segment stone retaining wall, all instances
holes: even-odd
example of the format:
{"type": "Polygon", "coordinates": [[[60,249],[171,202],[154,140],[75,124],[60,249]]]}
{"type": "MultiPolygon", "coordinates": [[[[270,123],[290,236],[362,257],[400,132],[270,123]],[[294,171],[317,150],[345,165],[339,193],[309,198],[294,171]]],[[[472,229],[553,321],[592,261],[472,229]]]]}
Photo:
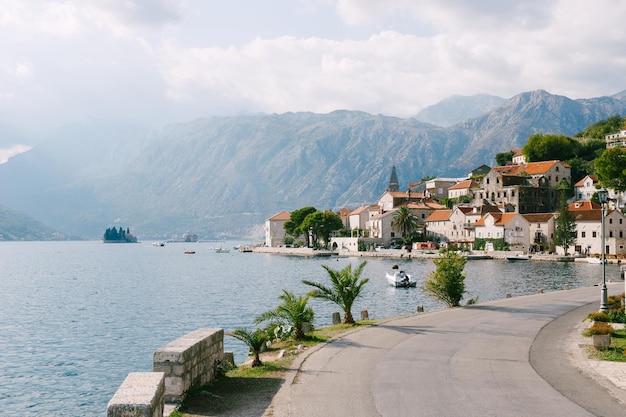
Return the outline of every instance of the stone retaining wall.
{"type": "Polygon", "coordinates": [[[199,388],[215,379],[215,361],[234,360],[232,352],[224,352],[224,331],[220,328],[204,328],[197,330],[169,343],[155,351],[153,358],[153,372],[137,372],[129,374],[110,401],[107,407],[107,417],[162,417],[164,413],[164,404],[169,404],[167,408],[173,408],[172,404],[180,403],[188,392],[193,389],[199,388]]]}
{"type": "Polygon", "coordinates": [[[215,377],[215,360],[224,360],[224,329],[199,329],[171,342],[154,352],[154,358],[152,366],[152,371],[165,373],[165,403],[181,402],[189,390],[193,388],[198,388],[212,381],[215,377]]]}
{"type": "Polygon", "coordinates": [[[165,391],[164,376],[163,372],[135,372],[128,375],[109,402],[107,408],[107,417],[162,417],[164,408],[164,395],[165,391]]]}
{"type": "Polygon", "coordinates": [[[216,360],[223,360],[224,354],[224,347],[223,343],[224,331],[218,328],[199,329],[176,340],[155,351],[153,361],[153,371],[165,373],[165,402],[170,403],[181,402],[190,389],[200,387],[212,381],[215,377],[214,364],[216,360]]]}

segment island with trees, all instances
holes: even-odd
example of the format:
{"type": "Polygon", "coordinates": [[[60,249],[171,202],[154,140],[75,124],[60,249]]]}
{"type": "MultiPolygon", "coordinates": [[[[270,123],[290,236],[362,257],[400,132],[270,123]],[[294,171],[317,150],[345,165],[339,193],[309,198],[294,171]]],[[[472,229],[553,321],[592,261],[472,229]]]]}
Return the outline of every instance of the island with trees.
{"type": "Polygon", "coordinates": [[[137,243],[137,237],[132,234],[128,228],[124,229],[120,226],[119,230],[115,227],[111,228],[107,228],[104,234],[103,239],[103,243],[137,243]]]}

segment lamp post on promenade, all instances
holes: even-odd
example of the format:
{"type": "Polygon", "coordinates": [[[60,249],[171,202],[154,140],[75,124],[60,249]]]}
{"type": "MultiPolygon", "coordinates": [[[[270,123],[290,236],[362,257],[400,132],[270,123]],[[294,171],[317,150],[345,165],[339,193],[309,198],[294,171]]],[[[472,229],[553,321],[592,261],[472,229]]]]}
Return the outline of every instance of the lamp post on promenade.
{"type": "Polygon", "coordinates": [[[598,196],[598,199],[601,205],[601,251],[602,273],[601,300],[600,311],[608,311],[608,299],[606,281],[606,276],[605,231],[605,226],[606,204],[608,200],[608,191],[603,187],[597,192],[598,196]]]}

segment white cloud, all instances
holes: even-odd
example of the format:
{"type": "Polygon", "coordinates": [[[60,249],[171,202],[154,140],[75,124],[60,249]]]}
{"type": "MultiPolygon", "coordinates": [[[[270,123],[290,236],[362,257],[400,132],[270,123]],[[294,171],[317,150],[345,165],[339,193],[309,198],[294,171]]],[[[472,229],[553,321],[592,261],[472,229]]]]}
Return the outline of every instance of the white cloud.
{"type": "Polygon", "coordinates": [[[487,93],[506,97],[539,88],[576,98],[611,94],[624,89],[626,31],[620,30],[626,17],[626,3],[613,0],[526,0],[517,2],[448,0],[275,0],[270,3],[242,0],[230,2],[208,2],[200,0],[86,0],[79,2],[66,0],[0,1],[0,117],[18,121],[79,119],[92,116],[133,119],[155,124],[213,114],[227,114],[245,111],[281,112],[290,111],[326,112],[340,108],[403,116],[412,115],[421,108],[454,94],[487,93]]]}
{"type": "Polygon", "coordinates": [[[32,146],[27,145],[17,144],[5,149],[0,149],[0,164],[4,164],[12,157],[17,155],[28,151],[32,149],[32,146]]]}

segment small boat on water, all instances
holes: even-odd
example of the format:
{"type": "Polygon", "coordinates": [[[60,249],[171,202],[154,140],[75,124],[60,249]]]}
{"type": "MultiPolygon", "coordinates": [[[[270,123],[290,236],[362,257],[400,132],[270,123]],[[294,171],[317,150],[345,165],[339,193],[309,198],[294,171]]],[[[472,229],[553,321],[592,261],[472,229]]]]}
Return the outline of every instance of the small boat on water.
{"type": "Polygon", "coordinates": [[[417,282],[413,278],[412,276],[399,269],[397,265],[392,266],[393,273],[386,273],[386,278],[389,284],[397,288],[411,288],[416,287],[417,282]]]}
{"type": "Polygon", "coordinates": [[[163,242],[153,242],[153,246],[158,247],[164,247],[165,245],[165,243],[163,242]]]}
{"type": "Polygon", "coordinates": [[[484,260],[491,259],[493,258],[489,255],[485,254],[469,254],[465,256],[467,260],[484,260]]]}
{"type": "Polygon", "coordinates": [[[529,261],[531,258],[531,256],[527,255],[519,254],[517,254],[513,256],[508,256],[505,258],[509,261],[514,261],[512,262],[519,261],[529,261]]]}
{"type": "Polygon", "coordinates": [[[184,254],[194,254],[197,253],[193,250],[184,250],[184,254]]]}
{"type": "MultiPolygon", "coordinates": [[[[597,257],[589,257],[588,259],[587,257],[587,262],[590,264],[602,264],[602,259],[597,257]]],[[[604,262],[607,263],[607,261],[605,258],[604,262]]]]}
{"type": "Polygon", "coordinates": [[[220,247],[219,248],[215,248],[215,252],[218,253],[229,253],[230,251],[229,249],[220,247]]]}

